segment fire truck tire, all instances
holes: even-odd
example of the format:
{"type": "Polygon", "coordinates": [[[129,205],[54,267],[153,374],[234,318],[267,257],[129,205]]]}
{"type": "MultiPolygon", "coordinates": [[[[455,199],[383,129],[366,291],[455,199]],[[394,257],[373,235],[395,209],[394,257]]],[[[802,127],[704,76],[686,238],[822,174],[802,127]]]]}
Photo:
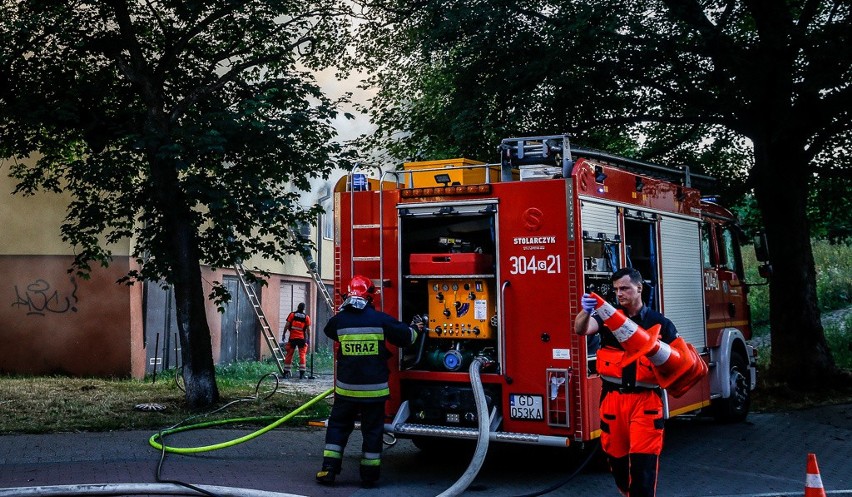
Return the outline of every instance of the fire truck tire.
{"type": "Polygon", "coordinates": [[[728,380],[730,384],[730,397],[713,400],[713,414],[717,421],[727,423],[739,422],[745,420],[750,409],[751,399],[751,392],[749,388],[748,373],[748,362],[745,356],[739,351],[732,351],[729,369],[728,380]]]}

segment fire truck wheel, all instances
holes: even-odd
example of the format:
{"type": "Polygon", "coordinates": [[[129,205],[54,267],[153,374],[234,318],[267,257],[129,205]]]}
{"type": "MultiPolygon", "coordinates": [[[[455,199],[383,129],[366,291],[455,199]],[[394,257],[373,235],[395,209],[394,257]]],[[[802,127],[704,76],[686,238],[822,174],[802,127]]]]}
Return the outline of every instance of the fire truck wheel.
{"type": "Polygon", "coordinates": [[[728,379],[730,386],[730,397],[717,399],[713,401],[714,416],[718,421],[727,423],[744,421],[746,418],[750,409],[751,397],[748,378],[748,363],[746,358],[740,351],[732,351],[728,379]]]}

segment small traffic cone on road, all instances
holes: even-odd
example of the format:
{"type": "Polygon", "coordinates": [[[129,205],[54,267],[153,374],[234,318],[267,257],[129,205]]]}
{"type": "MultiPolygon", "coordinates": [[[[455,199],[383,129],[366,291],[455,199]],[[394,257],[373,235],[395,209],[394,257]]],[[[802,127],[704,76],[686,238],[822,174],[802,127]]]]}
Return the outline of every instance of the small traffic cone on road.
{"type": "Polygon", "coordinates": [[[826,493],[824,489],[819,471],[815,454],[809,452],[807,462],[807,469],[805,485],[805,497],[826,497],[826,493]]]}

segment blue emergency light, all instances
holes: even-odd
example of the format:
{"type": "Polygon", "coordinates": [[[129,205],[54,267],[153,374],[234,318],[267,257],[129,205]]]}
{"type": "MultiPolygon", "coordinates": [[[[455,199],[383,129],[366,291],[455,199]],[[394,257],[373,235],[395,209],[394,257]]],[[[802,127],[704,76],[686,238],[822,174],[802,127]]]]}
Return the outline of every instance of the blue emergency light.
{"type": "Polygon", "coordinates": [[[368,183],[366,174],[357,173],[352,175],[352,191],[364,191],[368,190],[368,183]]]}

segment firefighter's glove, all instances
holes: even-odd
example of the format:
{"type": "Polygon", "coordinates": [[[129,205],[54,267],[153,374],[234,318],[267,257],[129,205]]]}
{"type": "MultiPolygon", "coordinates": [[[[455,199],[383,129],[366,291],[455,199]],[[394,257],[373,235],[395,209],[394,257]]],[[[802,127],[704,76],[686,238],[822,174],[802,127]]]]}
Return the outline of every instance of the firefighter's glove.
{"type": "Polygon", "coordinates": [[[419,331],[422,331],[424,326],[423,320],[420,315],[415,314],[410,324],[411,327],[414,328],[419,331]]]}
{"type": "Polygon", "coordinates": [[[591,315],[594,311],[597,304],[597,300],[589,294],[584,294],[581,300],[581,306],[583,310],[587,313],[591,315]]]}

